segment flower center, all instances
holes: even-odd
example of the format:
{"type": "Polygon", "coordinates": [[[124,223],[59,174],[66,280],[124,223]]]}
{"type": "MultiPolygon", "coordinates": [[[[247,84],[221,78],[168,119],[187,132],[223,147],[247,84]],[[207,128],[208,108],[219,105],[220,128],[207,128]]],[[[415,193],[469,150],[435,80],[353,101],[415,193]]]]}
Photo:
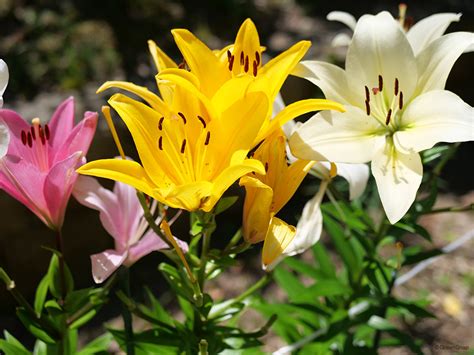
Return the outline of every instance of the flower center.
{"type": "Polygon", "coordinates": [[[367,115],[373,117],[390,131],[393,131],[397,129],[404,103],[403,91],[400,90],[400,81],[395,77],[393,89],[393,96],[390,95],[384,87],[384,81],[382,75],[378,75],[378,86],[371,89],[370,91],[368,86],[364,86],[365,94],[365,106],[367,115]]]}
{"type": "Polygon", "coordinates": [[[39,118],[34,118],[31,125],[30,130],[22,130],[20,135],[22,144],[32,150],[34,158],[38,167],[43,171],[49,170],[48,146],[47,142],[49,141],[50,137],[50,131],[48,125],[46,124],[42,126],[39,118]]]}
{"type": "Polygon", "coordinates": [[[236,64],[235,58],[235,54],[234,54],[229,50],[227,51],[228,69],[235,75],[241,74],[242,72],[247,73],[252,69],[252,73],[254,77],[256,77],[261,63],[261,55],[257,50],[252,56],[252,53],[248,54],[243,51],[240,51],[239,60],[236,64]]]}

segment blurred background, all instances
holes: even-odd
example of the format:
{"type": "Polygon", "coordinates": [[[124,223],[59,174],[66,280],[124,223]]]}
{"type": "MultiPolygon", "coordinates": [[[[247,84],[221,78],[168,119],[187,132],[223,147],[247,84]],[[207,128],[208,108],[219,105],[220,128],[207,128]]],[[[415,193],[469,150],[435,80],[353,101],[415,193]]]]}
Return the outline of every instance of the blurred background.
{"type": "MultiPolygon", "coordinates": [[[[232,41],[242,21],[249,16],[255,22],[268,56],[273,57],[299,40],[310,39],[313,43],[306,59],[317,58],[343,64],[343,51],[331,47],[331,41],[337,33],[348,30],[343,25],[325,20],[328,11],[339,10],[350,12],[357,18],[364,14],[387,10],[397,17],[399,3],[391,1],[235,0],[194,1],[134,0],[72,0],[52,1],[0,0],[0,20],[3,28],[0,43],[0,57],[9,65],[10,81],[4,97],[5,107],[17,110],[26,119],[50,117],[58,104],[72,94],[76,100],[76,119],[81,118],[84,110],[99,111],[111,92],[96,96],[95,91],[105,80],[126,80],[155,89],[155,70],[148,52],[147,40],[152,39],[176,61],[182,60],[169,32],[172,28],[187,27],[212,48],[221,48],[232,41]]],[[[444,342],[474,346],[474,273],[471,242],[449,257],[444,257],[397,292],[412,297],[427,295],[432,303],[431,310],[440,318],[407,325],[408,330],[424,336],[427,343],[444,342]]],[[[28,210],[4,193],[0,191],[0,265],[6,269],[26,296],[32,300],[35,286],[47,269],[50,253],[40,246],[54,246],[54,235],[28,210]]],[[[112,240],[101,227],[97,213],[70,200],[64,230],[65,257],[76,278],[77,287],[93,286],[88,256],[112,246],[112,240]]],[[[443,174],[443,193],[438,206],[463,205],[474,202],[474,185],[471,173],[474,143],[463,143],[443,174]]],[[[444,12],[464,13],[460,22],[452,24],[448,31],[474,31],[474,2],[467,0],[407,1],[409,15],[416,21],[433,13],[444,12]]],[[[258,247],[243,256],[227,277],[211,286],[210,292],[215,298],[230,297],[247,287],[260,273],[258,247]]],[[[473,214],[464,213],[449,216],[437,215],[426,218],[424,225],[433,233],[435,246],[442,246],[474,227],[473,214]]],[[[473,54],[465,54],[456,62],[446,86],[470,104],[474,104],[473,54]]],[[[156,253],[137,263],[132,269],[132,287],[153,280],[151,286],[169,307],[173,307],[156,267],[163,257],[156,253]]],[[[0,284],[0,331],[5,328],[27,343],[32,341],[15,318],[12,298],[0,284]]],[[[240,227],[242,200],[222,216],[213,243],[222,245],[240,227]]],[[[290,78],[283,88],[283,97],[287,103],[303,98],[322,96],[316,87],[300,79],[290,78]]],[[[117,151],[102,119],[89,156],[89,160],[115,156],[117,151]]],[[[84,340],[102,332],[101,322],[114,318],[119,312],[117,304],[113,303],[105,307],[83,336],[84,340]]],[[[314,182],[310,180],[284,211],[290,221],[301,209],[314,182]]],[[[119,124],[120,134],[128,156],[137,157],[132,141],[123,126],[119,124]]],[[[176,225],[175,234],[188,240],[187,217],[183,216],[176,225]]],[[[281,345],[277,339],[268,339],[267,351],[281,345]]],[[[265,291],[270,297],[278,297],[278,291],[270,287],[265,291]]],[[[238,188],[233,188],[228,194],[243,194],[238,188]]],[[[250,314],[248,324],[259,321],[250,314]]],[[[142,290],[135,288],[134,292],[139,299],[142,290]]]]}

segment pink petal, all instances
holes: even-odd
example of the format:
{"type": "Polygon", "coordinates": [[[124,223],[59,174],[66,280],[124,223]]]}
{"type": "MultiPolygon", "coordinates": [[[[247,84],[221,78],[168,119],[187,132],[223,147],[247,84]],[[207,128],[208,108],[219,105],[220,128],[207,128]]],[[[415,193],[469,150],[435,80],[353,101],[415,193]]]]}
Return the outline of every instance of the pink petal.
{"type": "Polygon", "coordinates": [[[84,157],[87,153],[95,133],[98,117],[97,113],[91,112],[86,112],[82,121],[71,131],[63,133],[59,132],[56,133],[52,132],[51,135],[52,139],[56,139],[55,136],[59,135],[63,135],[63,137],[67,137],[61,145],[55,145],[53,150],[51,152],[53,160],[51,161],[59,161],[64,159],[74,153],[82,150],[84,157]]]}
{"type": "Polygon", "coordinates": [[[22,143],[21,138],[21,131],[29,132],[31,126],[17,113],[11,110],[2,109],[0,112],[0,117],[6,124],[10,132],[10,141],[8,151],[8,155],[12,155],[23,158],[26,161],[32,163],[36,161],[35,156],[32,149],[22,143]]]}
{"type": "Polygon", "coordinates": [[[56,110],[48,124],[51,134],[51,138],[49,142],[51,147],[55,147],[56,149],[62,146],[64,142],[72,130],[74,125],[74,110],[75,106],[73,97],[69,97],[58,106],[56,110]]]}
{"type": "Polygon", "coordinates": [[[92,273],[95,283],[101,283],[105,281],[123,262],[126,256],[126,253],[119,253],[113,250],[107,250],[101,253],[95,254],[90,256],[91,260],[92,273]]]}
{"type": "Polygon", "coordinates": [[[62,225],[67,204],[75,182],[78,175],[75,170],[79,165],[82,158],[82,152],[77,152],[66,159],[56,164],[51,168],[46,177],[43,190],[46,201],[52,221],[54,226],[59,229],[62,225]]]}
{"type": "Polygon", "coordinates": [[[116,249],[121,252],[127,248],[129,234],[128,231],[124,226],[124,222],[126,216],[122,214],[122,210],[120,207],[117,196],[111,191],[101,186],[99,182],[94,178],[80,175],[77,180],[73,190],[73,196],[83,205],[96,210],[100,212],[100,219],[103,226],[106,230],[116,241],[116,249]]]}
{"type": "Polygon", "coordinates": [[[46,225],[51,226],[51,219],[43,193],[43,189],[46,173],[39,170],[35,165],[31,164],[25,160],[15,156],[7,155],[0,160],[0,188],[7,192],[11,196],[23,204],[39,217],[46,225]]]}
{"type": "Polygon", "coordinates": [[[117,198],[117,204],[115,208],[121,210],[123,233],[128,236],[127,245],[131,245],[138,240],[132,240],[133,237],[137,237],[137,231],[139,227],[141,217],[143,216],[143,210],[140,204],[136,193],[136,189],[129,185],[120,182],[116,182],[113,191],[117,198]]]}

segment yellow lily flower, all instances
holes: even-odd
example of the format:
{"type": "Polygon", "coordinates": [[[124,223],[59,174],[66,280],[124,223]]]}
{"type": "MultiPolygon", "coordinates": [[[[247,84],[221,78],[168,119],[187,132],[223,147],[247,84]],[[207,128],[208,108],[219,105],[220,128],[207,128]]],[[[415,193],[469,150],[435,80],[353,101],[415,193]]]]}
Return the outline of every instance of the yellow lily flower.
{"type": "Polygon", "coordinates": [[[264,93],[247,90],[248,82],[237,77],[226,85],[221,87],[211,100],[198,92],[188,90],[186,86],[174,85],[179,92],[174,91],[171,105],[145,89],[136,88],[133,84],[126,83],[124,88],[137,90],[149,105],[139,102],[121,94],[114,94],[108,102],[118,113],[128,128],[135,143],[142,165],[135,162],[126,160],[108,159],[93,161],[81,167],[78,172],[82,174],[107,178],[126,183],[167,205],[191,211],[199,209],[210,211],[228,187],[240,177],[251,172],[266,173],[263,164],[256,159],[247,159],[247,155],[262,124],[269,105],[268,99],[264,93]]]}
{"type": "Polygon", "coordinates": [[[293,195],[302,181],[313,165],[315,161],[298,160],[288,166],[286,154],[286,139],[281,129],[278,129],[264,141],[252,157],[262,162],[265,166],[266,174],[254,173],[240,178],[240,185],[245,187],[246,193],[243,216],[243,234],[246,241],[250,243],[257,243],[264,240],[264,244],[262,256],[262,261],[264,268],[278,258],[295,236],[296,228],[287,224],[275,216],[293,195]]]}

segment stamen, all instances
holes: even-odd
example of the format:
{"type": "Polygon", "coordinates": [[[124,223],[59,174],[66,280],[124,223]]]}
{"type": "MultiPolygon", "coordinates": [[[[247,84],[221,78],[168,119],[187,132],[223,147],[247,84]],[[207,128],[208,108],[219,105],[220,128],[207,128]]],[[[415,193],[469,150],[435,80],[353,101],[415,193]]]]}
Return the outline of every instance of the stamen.
{"type": "Polygon", "coordinates": [[[185,123],[186,125],[187,121],[183,113],[182,112],[178,112],[178,115],[183,119],[184,125],[185,123]]]}
{"type": "Polygon", "coordinates": [[[232,55],[229,60],[229,67],[228,65],[229,71],[232,71],[233,66],[234,62],[234,58],[235,59],[233,55],[232,55]]]}
{"type": "Polygon", "coordinates": [[[257,66],[260,64],[260,59],[261,61],[260,55],[258,51],[257,52],[256,50],[255,55],[257,66]]]}
{"type": "Polygon", "coordinates": [[[403,108],[403,93],[404,92],[400,91],[399,102],[399,109],[402,110],[403,108]]]}
{"type": "Polygon", "coordinates": [[[45,124],[44,129],[46,140],[49,140],[50,136],[50,132],[48,124],[45,124]]]}
{"type": "Polygon", "coordinates": [[[21,140],[23,145],[26,145],[27,139],[26,132],[22,130],[21,133],[21,140]]]}
{"type": "Polygon", "coordinates": [[[399,91],[399,83],[398,78],[395,78],[395,86],[394,88],[395,96],[397,96],[399,91]]]}
{"type": "Polygon", "coordinates": [[[244,63],[244,52],[242,51],[240,55],[240,64],[243,65],[244,63]]]}
{"type": "Polygon", "coordinates": [[[46,139],[45,141],[45,136],[42,128],[40,124],[38,127],[38,133],[42,144],[45,145],[46,139]]]}
{"type": "Polygon", "coordinates": [[[269,162],[265,162],[265,171],[268,172],[268,167],[269,169],[268,163],[269,162]]]}
{"type": "Polygon", "coordinates": [[[203,117],[202,117],[198,115],[197,117],[202,124],[204,129],[205,127],[206,129],[206,123],[203,117]]]}
{"type": "Polygon", "coordinates": [[[369,90],[367,86],[363,87],[365,88],[366,101],[369,102],[370,102],[370,94],[369,90]]]}
{"type": "Polygon", "coordinates": [[[365,102],[366,108],[366,112],[368,116],[370,116],[371,110],[370,106],[369,101],[366,100],[365,102]]]}
{"type": "Polygon", "coordinates": [[[159,130],[161,131],[163,128],[162,123],[163,125],[164,117],[164,116],[160,118],[158,125],[159,130]]]}
{"type": "Polygon", "coordinates": [[[210,131],[208,131],[206,137],[205,143],[203,143],[207,146],[209,144],[210,138],[210,131]]]}
{"type": "Polygon", "coordinates": [[[247,73],[249,69],[249,59],[247,55],[245,58],[244,72],[245,71],[247,73]]]}
{"type": "Polygon", "coordinates": [[[390,108],[387,113],[385,124],[388,125],[390,122],[392,111],[390,108]]]}
{"type": "Polygon", "coordinates": [[[181,153],[183,154],[185,151],[186,143],[186,139],[184,139],[181,146],[181,153]]]}
{"type": "Polygon", "coordinates": [[[232,55],[230,51],[231,50],[227,50],[227,55],[228,61],[230,61],[232,56],[232,55]]]}
{"type": "Polygon", "coordinates": [[[159,137],[158,146],[160,150],[163,150],[162,139],[164,138],[161,136],[159,137]]]}
{"type": "Polygon", "coordinates": [[[379,88],[372,88],[373,95],[377,95],[379,92],[380,91],[379,88]]]}
{"type": "Polygon", "coordinates": [[[30,132],[28,132],[27,135],[27,143],[30,148],[32,147],[32,137],[30,132]]]}
{"type": "Polygon", "coordinates": [[[101,110],[108,126],[110,130],[115,143],[122,159],[125,160],[126,158],[123,148],[120,141],[111,116],[110,111],[110,107],[108,106],[102,106],[101,110]]]}
{"type": "Polygon", "coordinates": [[[253,64],[253,74],[256,78],[257,75],[258,65],[256,61],[254,61],[253,64]]]}
{"type": "Polygon", "coordinates": [[[379,75],[378,78],[378,87],[379,91],[382,91],[383,89],[383,79],[381,75],[379,75]]]}
{"type": "Polygon", "coordinates": [[[33,140],[37,139],[36,138],[36,136],[34,126],[31,126],[30,129],[32,136],[33,140]]]}

